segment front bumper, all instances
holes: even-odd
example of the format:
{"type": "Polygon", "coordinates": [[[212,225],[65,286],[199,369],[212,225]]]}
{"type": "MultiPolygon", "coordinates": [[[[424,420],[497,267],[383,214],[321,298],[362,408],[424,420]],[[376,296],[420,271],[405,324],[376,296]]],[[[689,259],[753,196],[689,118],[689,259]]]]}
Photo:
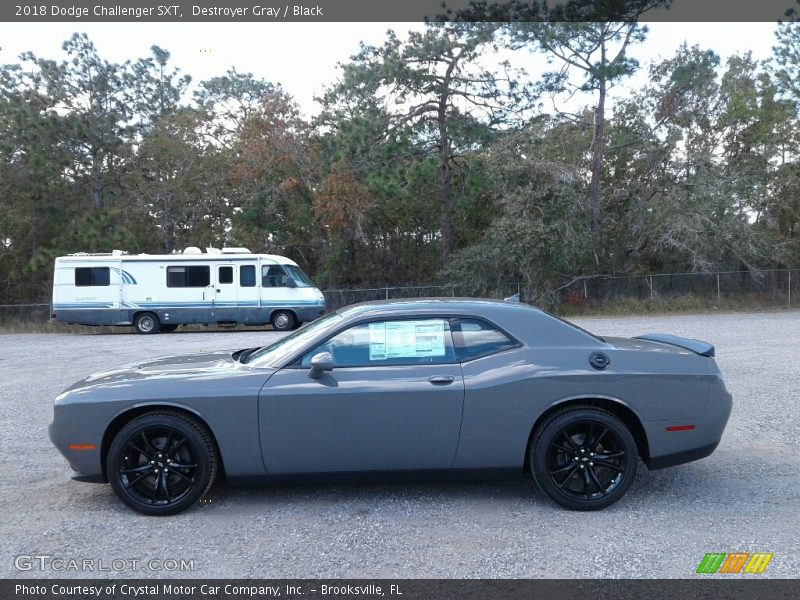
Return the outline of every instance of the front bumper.
{"type": "Polygon", "coordinates": [[[323,302],[322,304],[309,306],[308,305],[295,307],[292,309],[297,316],[298,322],[303,323],[312,321],[320,317],[325,314],[326,310],[325,304],[323,302]]]}
{"type": "Polygon", "coordinates": [[[99,442],[92,450],[78,450],[70,449],[70,444],[63,435],[64,427],[59,426],[55,419],[48,427],[48,436],[53,444],[67,461],[73,472],[72,479],[83,482],[102,483],[106,482],[100,457],[101,451],[99,442]]]}

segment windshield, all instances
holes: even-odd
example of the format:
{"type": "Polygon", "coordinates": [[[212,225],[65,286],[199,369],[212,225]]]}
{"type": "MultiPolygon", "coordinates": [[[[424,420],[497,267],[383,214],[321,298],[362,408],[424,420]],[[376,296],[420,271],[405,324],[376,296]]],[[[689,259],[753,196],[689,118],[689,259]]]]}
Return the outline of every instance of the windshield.
{"type": "Polygon", "coordinates": [[[290,265],[284,265],[285,271],[293,278],[296,283],[298,287],[313,287],[313,284],[309,276],[302,271],[298,266],[290,265]]]}
{"type": "Polygon", "coordinates": [[[337,313],[330,313],[317,320],[307,324],[291,334],[270,345],[260,348],[247,357],[244,362],[253,366],[266,367],[278,367],[289,356],[306,345],[311,340],[320,334],[335,327],[343,317],[337,313]]]}

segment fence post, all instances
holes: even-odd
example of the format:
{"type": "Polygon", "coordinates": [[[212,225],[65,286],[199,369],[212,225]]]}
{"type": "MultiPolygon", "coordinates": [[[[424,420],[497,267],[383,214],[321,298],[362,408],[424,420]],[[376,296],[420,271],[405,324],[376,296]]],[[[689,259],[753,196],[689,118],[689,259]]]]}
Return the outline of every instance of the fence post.
{"type": "Polygon", "coordinates": [[[791,276],[791,269],[789,269],[788,272],[788,304],[787,308],[791,309],[791,287],[792,283],[791,276]]]}
{"type": "Polygon", "coordinates": [[[652,275],[648,275],[648,280],[650,295],[650,300],[653,300],[654,296],[653,287],[653,279],[652,275]]]}
{"type": "Polygon", "coordinates": [[[721,302],[720,278],[720,273],[718,272],[717,271],[716,276],[717,290],[718,302],[721,302]]]}
{"type": "Polygon", "coordinates": [[[385,290],[385,299],[388,300],[389,298],[389,288],[387,283],[385,290]]]}

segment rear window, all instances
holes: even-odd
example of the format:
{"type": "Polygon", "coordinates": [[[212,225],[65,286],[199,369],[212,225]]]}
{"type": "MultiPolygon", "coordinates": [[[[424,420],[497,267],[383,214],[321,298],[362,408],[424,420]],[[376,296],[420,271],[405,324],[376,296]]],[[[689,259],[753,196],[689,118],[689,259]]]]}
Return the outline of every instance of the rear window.
{"type": "Polygon", "coordinates": [[[205,287],[209,285],[210,281],[210,270],[209,266],[171,266],[167,268],[167,287],[205,287]]]}
{"type": "Polygon", "coordinates": [[[518,343],[496,328],[488,323],[479,319],[454,319],[451,324],[458,360],[463,361],[470,360],[516,347],[518,343]]]}
{"type": "Polygon", "coordinates": [[[86,267],[84,268],[75,268],[75,286],[79,287],[90,286],[110,286],[110,267],[86,267]]]}

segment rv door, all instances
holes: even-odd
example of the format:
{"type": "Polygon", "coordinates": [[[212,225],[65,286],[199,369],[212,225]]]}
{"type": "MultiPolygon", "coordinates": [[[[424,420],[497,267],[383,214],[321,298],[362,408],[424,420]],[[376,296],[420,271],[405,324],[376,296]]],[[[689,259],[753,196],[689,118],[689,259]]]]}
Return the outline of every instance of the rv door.
{"type": "Polygon", "coordinates": [[[169,299],[165,301],[160,300],[153,303],[160,308],[171,311],[171,321],[183,323],[211,323],[211,312],[215,297],[215,290],[212,279],[212,266],[208,264],[187,263],[167,265],[167,287],[169,291],[169,299]]]}
{"type": "Polygon", "coordinates": [[[235,282],[236,276],[234,264],[227,263],[215,265],[216,287],[213,288],[215,297],[212,313],[213,322],[234,322],[238,320],[237,315],[237,287],[235,282]]]}

